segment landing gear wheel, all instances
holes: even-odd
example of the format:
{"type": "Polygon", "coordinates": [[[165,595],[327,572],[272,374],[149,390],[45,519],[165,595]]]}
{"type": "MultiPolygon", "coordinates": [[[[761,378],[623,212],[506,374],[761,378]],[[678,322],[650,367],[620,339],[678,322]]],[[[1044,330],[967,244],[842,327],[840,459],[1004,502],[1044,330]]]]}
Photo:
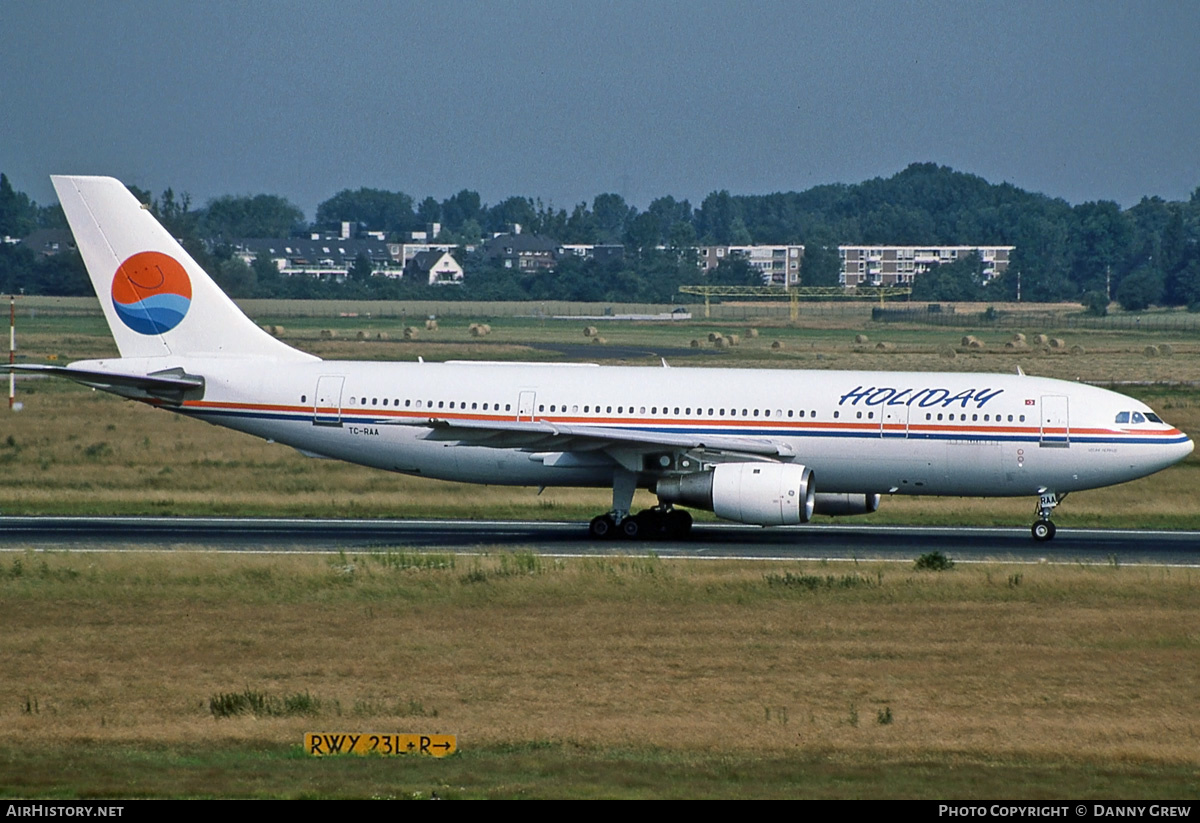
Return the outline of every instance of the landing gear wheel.
{"type": "Polygon", "coordinates": [[[594,518],[589,525],[589,533],[593,538],[600,539],[608,539],[615,536],[616,528],[616,523],[611,515],[606,514],[594,518]]]}
{"type": "Polygon", "coordinates": [[[642,537],[644,531],[650,531],[643,528],[640,516],[629,516],[622,521],[619,527],[621,533],[624,538],[633,540],[642,537]]]}
{"type": "Polygon", "coordinates": [[[1044,542],[1050,540],[1055,536],[1056,530],[1054,525],[1051,521],[1042,519],[1034,523],[1031,530],[1033,539],[1039,542],[1044,542]]]}
{"type": "Polygon", "coordinates": [[[665,515],[664,534],[669,539],[682,539],[687,537],[690,533],[692,527],[693,519],[689,512],[682,510],[673,510],[665,515]]]}

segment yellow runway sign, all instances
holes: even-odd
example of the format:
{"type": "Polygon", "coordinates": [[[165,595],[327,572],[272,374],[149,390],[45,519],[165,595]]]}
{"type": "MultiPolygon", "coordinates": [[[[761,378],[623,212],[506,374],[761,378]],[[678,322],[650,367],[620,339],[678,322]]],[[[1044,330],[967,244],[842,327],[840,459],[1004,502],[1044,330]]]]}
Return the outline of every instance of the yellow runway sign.
{"type": "Polygon", "coordinates": [[[314,756],[345,754],[405,755],[410,754],[444,757],[457,751],[456,735],[344,733],[306,733],[304,739],[305,752],[314,756]]]}

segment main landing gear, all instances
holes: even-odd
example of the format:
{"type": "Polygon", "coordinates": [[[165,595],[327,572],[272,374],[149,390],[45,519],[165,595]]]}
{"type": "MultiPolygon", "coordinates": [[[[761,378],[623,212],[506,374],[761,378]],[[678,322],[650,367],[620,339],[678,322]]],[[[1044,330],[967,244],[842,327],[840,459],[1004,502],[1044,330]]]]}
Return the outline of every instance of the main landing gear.
{"type": "Polygon", "coordinates": [[[1065,498],[1065,493],[1061,498],[1052,491],[1044,488],[1039,490],[1039,499],[1036,509],[1038,518],[1033,525],[1031,529],[1032,536],[1035,541],[1042,542],[1049,541],[1055,536],[1056,528],[1050,518],[1053,509],[1065,498]]]}
{"type": "Polygon", "coordinates": [[[606,539],[617,537],[628,539],[683,539],[689,534],[692,526],[692,517],[687,511],[674,509],[669,506],[659,506],[639,512],[635,515],[627,515],[618,521],[616,514],[611,512],[594,518],[589,525],[589,533],[593,538],[606,539]]]}
{"type": "Polygon", "coordinates": [[[596,539],[624,538],[632,540],[661,539],[681,539],[689,535],[692,525],[692,517],[687,511],[674,509],[670,504],[663,504],[632,515],[629,510],[637,484],[637,474],[622,467],[616,467],[613,473],[613,506],[610,512],[595,518],[589,523],[589,534],[596,539]]]}

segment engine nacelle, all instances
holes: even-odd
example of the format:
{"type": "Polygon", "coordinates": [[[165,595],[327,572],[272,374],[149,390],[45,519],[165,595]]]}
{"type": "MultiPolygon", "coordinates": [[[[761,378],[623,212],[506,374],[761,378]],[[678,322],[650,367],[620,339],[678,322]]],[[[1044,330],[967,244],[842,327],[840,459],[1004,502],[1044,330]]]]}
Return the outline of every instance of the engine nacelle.
{"type": "Polygon", "coordinates": [[[854,494],[834,493],[816,493],[814,513],[832,516],[847,516],[873,513],[879,509],[881,496],[877,493],[858,493],[854,494]]]}
{"type": "Polygon", "coordinates": [[[815,483],[812,470],[802,465],[759,462],[717,464],[713,470],[659,480],[655,490],[661,502],[685,505],[712,511],[722,518],[748,524],[768,526],[806,523],[813,515],[815,503],[815,483]]]}

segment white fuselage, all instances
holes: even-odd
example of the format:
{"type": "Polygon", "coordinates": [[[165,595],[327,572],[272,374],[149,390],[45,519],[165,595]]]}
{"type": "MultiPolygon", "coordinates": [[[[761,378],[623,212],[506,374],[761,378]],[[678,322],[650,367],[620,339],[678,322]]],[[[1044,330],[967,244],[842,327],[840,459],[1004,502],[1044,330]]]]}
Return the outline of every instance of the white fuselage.
{"type": "Polygon", "coordinates": [[[810,467],[821,492],[1002,496],[1028,496],[1049,488],[1061,493],[1116,484],[1153,473],[1181,460],[1193,446],[1181,431],[1161,422],[1117,423],[1120,412],[1150,412],[1140,401],[1084,384],[1021,375],[623,367],[494,363],[271,362],[259,359],[170,357],[95,361],[80,365],[103,370],[151,372],[176,367],[205,376],[204,397],[173,408],[188,415],[293,446],[303,451],[396,472],[476,483],[560,486],[607,486],[613,483],[614,460],[602,451],[560,451],[549,437],[544,449],[438,437],[428,421],[529,422],[650,432],[761,439],[782,444],[786,460],[810,467]]]}

